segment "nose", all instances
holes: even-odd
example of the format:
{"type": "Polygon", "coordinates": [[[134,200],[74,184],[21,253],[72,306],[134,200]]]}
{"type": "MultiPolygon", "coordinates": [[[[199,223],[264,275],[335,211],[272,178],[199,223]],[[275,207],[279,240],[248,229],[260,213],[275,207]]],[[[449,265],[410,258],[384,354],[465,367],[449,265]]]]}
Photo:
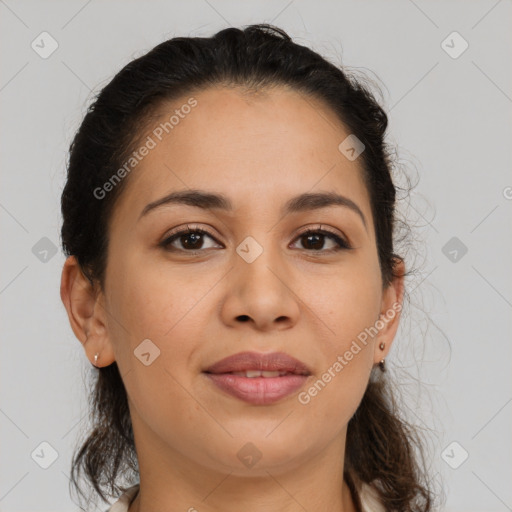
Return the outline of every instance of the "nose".
{"type": "MultiPolygon", "coordinates": [[[[222,306],[222,313],[223,321],[228,325],[240,327],[240,324],[249,324],[248,328],[256,329],[260,331],[279,330],[289,329],[298,322],[300,311],[300,298],[293,289],[294,274],[292,269],[286,267],[284,259],[278,255],[278,251],[270,249],[270,243],[255,259],[245,258],[237,254],[234,265],[226,279],[225,299],[222,306]]],[[[242,249],[246,248],[241,243],[242,249]]]]}

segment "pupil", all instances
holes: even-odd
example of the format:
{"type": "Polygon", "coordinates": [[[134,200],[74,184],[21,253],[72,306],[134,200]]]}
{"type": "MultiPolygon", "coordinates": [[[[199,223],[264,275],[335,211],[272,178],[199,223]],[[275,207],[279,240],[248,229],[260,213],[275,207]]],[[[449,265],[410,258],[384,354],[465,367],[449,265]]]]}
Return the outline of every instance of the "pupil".
{"type": "Polygon", "coordinates": [[[317,244],[313,243],[314,246],[313,249],[318,250],[322,248],[323,243],[318,241],[322,236],[323,238],[323,235],[317,234],[313,234],[309,235],[306,235],[307,239],[317,239],[317,244]]]}
{"type": "Polygon", "coordinates": [[[184,235],[183,239],[187,240],[191,238],[193,240],[191,244],[187,243],[183,243],[184,248],[196,249],[200,248],[201,244],[201,243],[198,244],[202,236],[201,234],[196,234],[192,233],[190,234],[184,235]]]}

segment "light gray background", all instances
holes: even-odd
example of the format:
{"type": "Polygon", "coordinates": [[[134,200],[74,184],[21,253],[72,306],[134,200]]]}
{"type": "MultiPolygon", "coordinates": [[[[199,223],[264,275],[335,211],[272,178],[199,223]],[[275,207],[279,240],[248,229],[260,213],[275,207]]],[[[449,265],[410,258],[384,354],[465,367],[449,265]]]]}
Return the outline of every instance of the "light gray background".
{"type": "MultiPolygon", "coordinates": [[[[208,36],[229,25],[239,26],[266,21],[284,27],[298,42],[311,46],[331,60],[379,77],[390,119],[390,142],[396,143],[405,172],[421,181],[402,211],[414,228],[418,254],[414,262],[422,270],[409,283],[412,301],[389,358],[390,371],[409,382],[403,384],[408,409],[417,423],[432,429],[431,460],[433,475],[444,480],[447,512],[512,511],[512,403],[511,368],[512,294],[511,271],[512,236],[511,115],[512,101],[510,1],[302,1],[296,0],[245,2],[211,0],[146,2],[138,1],[0,1],[1,76],[0,81],[2,183],[0,196],[1,250],[1,382],[0,423],[1,434],[0,511],[78,511],[67,493],[71,452],[81,430],[87,426],[84,378],[91,367],[70,327],[59,295],[60,275],[64,259],[59,246],[60,202],[68,146],[92,97],[124,64],[174,35],[208,36]],[[43,30],[49,32],[60,46],[51,56],[43,60],[30,46],[43,30]],[[457,59],[448,55],[441,43],[456,30],[470,45],[457,59]],[[32,249],[45,236],[59,249],[42,262],[32,249]],[[468,248],[454,263],[442,251],[454,236],[468,248]],[[35,451],[47,458],[52,451],[39,443],[48,442],[59,456],[47,470],[40,467],[30,455],[35,451]],[[470,456],[454,470],[461,460],[465,450],[470,456]]],[[[457,51],[461,41],[448,42],[457,51]]]]}

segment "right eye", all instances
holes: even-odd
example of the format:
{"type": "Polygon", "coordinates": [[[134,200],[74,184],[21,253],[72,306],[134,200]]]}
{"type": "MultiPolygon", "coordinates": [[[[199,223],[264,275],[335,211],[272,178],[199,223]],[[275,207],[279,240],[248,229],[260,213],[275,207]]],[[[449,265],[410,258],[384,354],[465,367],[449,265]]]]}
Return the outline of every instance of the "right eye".
{"type": "MultiPolygon", "coordinates": [[[[165,250],[187,252],[194,254],[196,254],[196,251],[204,250],[203,243],[203,239],[205,235],[214,240],[216,239],[207,231],[201,228],[192,228],[188,225],[187,228],[183,228],[170,234],[170,236],[166,237],[159,245],[163,247],[165,250]],[[172,246],[176,241],[179,242],[182,247],[178,247],[172,246]]],[[[210,246],[205,249],[211,248],[210,246]]]]}

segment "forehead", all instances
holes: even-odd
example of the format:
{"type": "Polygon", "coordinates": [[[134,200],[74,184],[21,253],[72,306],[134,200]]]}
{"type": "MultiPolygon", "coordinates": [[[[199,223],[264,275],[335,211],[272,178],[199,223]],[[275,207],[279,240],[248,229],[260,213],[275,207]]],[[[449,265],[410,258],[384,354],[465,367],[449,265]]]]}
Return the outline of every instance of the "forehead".
{"type": "Polygon", "coordinates": [[[248,94],[233,88],[220,88],[203,90],[162,105],[141,142],[152,139],[153,147],[131,172],[117,208],[122,216],[138,215],[145,205],[174,190],[199,189],[222,193],[230,197],[239,212],[249,208],[253,214],[274,207],[279,208],[288,197],[319,189],[333,191],[348,196],[359,205],[371,223],[371,217],[367,192],[362,179],[360,158],[350,162],[337,147],[350,134],[334,113],[320,101],[302,93],[281,87],[248,94]],[[193,108],[180,108],[190,102],[191,98],[197,102],[193,108]],[[167,132],[161,127],[167,125],[167,132]]]}

